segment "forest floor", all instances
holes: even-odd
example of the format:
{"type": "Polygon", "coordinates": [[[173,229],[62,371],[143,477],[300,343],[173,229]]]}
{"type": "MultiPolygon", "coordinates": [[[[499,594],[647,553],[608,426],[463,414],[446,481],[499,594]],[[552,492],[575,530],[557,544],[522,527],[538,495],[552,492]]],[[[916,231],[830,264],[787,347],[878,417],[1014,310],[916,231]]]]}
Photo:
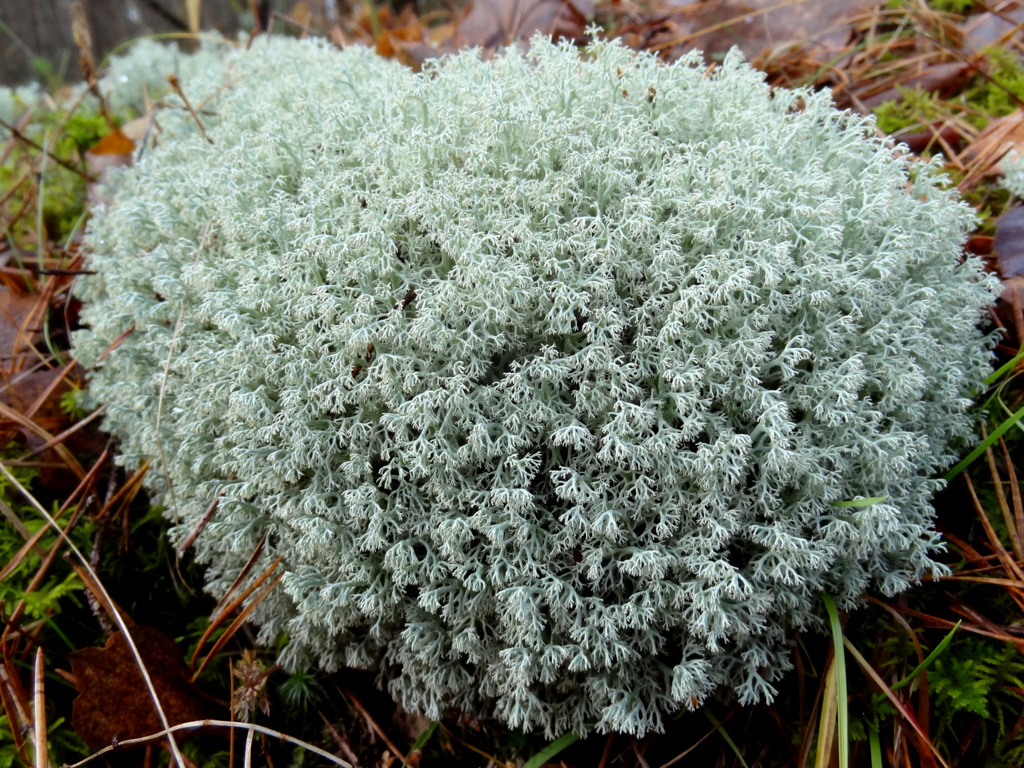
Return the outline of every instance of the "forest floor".
{"type": "MultiPolygon", "coordinates": [[[[161,731],[150,692],[162,701],[185,765],[329,765],[391,766],[765,766],[1024,766],[1024,504],[1014,462],[1024,441],[1021,340],[1024,336],[1024,206],[1001,186],[1004,156],[1015,147],[1024,155],[1024,4],[967,0],[763,0],[594,5],[590,0],[482,0],[459,11],[360,6],[343,20],[329,20],[306,1],[262,21],[272,34],[322,34],[340,45],[361,42],[416,69],[428,56],[473,45],[491,49],[542,33],[583,41],[590,25],[670,61],[692,48],[704,49],[710,67],[734,44],[776,85],[829,88],[838,106],[878,118],[878,126],[924,159],[941,153],[952,183],[978,212],[979,224],[966,249],[1000,276],[1006,288],[991,321],[1003,329],[996,374],[978,386],[980,446],[964,458],[935,502],[952,575],[885,601],[869,595],[853,618],[837,615],[832,636],[793,636],[794,665],[771,705],[743,707],[722,700],[672,720],[670,733],[639,739],[618,735],[544,740],[460,716],[433,722],[399,711],[366,672],[287,674],[275,666],[273,649],[258,648],[245,622],[251,594],[234,594],[217,606],[202,594],[202,572],[166,543],[162,513],[147,502],[141,484],[148,466],[129,474],[112,464],[117,448],[101,430],[102,410],[82,411],[89,375],[69,355],[69,338],[80,308],[70,289],[85,266],[78,245],[101,168],[131,161],[128,116],[83,110],[56,97],[64,83],[49,82],[52,99],[0,125],[0,512],[0,654],[0,766],[77,764],[156,765],[174,763],[166,737],[111,749],[107,746],[161,731]],[[154,676],[142,679],[124,628],[154,676]]],[[[87,79],[102,70],[84,44],[83,73],[87,79]]]]}

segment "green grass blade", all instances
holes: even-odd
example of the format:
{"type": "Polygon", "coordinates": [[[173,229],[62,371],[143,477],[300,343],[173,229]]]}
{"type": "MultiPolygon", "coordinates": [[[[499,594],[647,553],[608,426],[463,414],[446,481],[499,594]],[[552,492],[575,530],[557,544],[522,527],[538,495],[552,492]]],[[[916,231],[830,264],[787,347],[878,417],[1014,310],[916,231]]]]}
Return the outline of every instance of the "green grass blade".
{"type": "Polygon", "coordinates": [[[868,732],[870,755],[871,768],[883,768],[882,755],[878,731],[874,727],[869,727],[868,732]]]}
{"type": "MultiPolygon", "coordinates": [[[[1001,397],[997,397],[997,401],[1001,409],[1005,412],[1008,417],[1012,417],[1013,413],[1009,406],[1008,407],[1001,397]]],[[[1024,426],[1019,421],[1016,425],[1019,430],[1024,431],[1024,426]]],[[[997,392],[998,395],[998,389],[997,392]]]]}
{"type": "Polygon", "coordinates": [[[855,499],[843,501],[832,502],[831,506],[839,508],[860,507],[866,507],[883,502],[889,497],[885,496],[879,496],[860,499],[855,499]]]}
{"type": "Polygon", "coordinates": [[[996,429],[966,457],[947,473],[945,480],[950,481],[977,459],[981,454],[1024,416],[1024,407],[1022,407],[996,429]]]}
{"type": "Polygon", "coordinates": [[[523,766],[523,768],[539,768],[562,751],[580,739],[575,733],[568,733],[545,747],[531,757],[523,766]]]}
{"type": "Polygon", "coordinates": [[[954,635],[962,623],[961,619],[928,656],[903,679],[891,686],[891,690],[895,691],[907,685],[914,679],[936,659],[946,648],[952,640],[954,635]]]}
{"type": "Polygon", "coordinates": [[[749,768],[748,765],[736,744],[727,732],[722,724],[710,711],[706,706],[701,710],[716,729],[736,756],[743,768],[749,768]]]}
{"type": "Polygon", "coordinates": [[[411,755],[415,752],[422,749],[430,739],[439,725],[439,721],[431,721],[427,727],[421,732],[411,747],[403,763],[403,768],[408,764],[411,755]]]}
{"type": "Polygon", "coordinates": [[[837,702],[838,706],[837,719],[839,762],[839,768],[849,768],[849,721],[847,701],[847,685],[843,636],[836,607],[830,595],[823,592],[822,596],[829,617],[832,633],[834,647],[837,681],[837,702]]]}
{"type": "Polygon", "coordinates": [[[1019,362],[1024,358],[1024,349],[1021,349],[1014,357],[985,379],[984,384],[990,385],[997,381],[1010,371],[1014,369],[1019,362]]]}

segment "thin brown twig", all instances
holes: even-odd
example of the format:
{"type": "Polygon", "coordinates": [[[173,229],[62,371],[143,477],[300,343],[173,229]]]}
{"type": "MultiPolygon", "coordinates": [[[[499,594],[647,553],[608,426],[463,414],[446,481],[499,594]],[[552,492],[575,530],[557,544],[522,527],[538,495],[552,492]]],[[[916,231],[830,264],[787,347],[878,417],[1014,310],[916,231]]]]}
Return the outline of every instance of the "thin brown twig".
{"type": "Polygon", "coordinates": [[[61,443],[69,437],[97,419],[104,414],[108,406],[107,404],[102,404],[97,410],[73,424],[65,430],[49,439],[46,443],[19,457],[18,461],[26,461],[39,455],[61,443]]]}
{"type": "MultiPolygon", "coordinates": [[[[376,733],[390,750],[396,755],[402,755],[405,753],[397,747],[375,720],[359,699],[346,687],[343,684],[340,688],[341,692],[350,700],[356,709],[364,719],[372,732],[376,733]]],[[[474,750],[490,759],[500,764],[494,757],[486,754],[478,750],[474,750]]],[[[473,749],[472,745],[466,745],[473,749]]]]}
{"type": "Polygon", "coordinates": [[[167,737],[180,731],[186,731],[212,727],[219,728],[240,729],[253,731],[276,738],[285,743],[293,744],[309,751],[343,768],[354,768],[351,764],[328,752],[307,742],[268,727],[256,724],[210,719],[205,719],[178,724],[146,736],[118,741],[116,745],[105,747],[82,760],[70,765],[63,766],[63,768],[79,768],[119,748],[143,744],[167,737]]]}
{"type": "Polygon", "coordinates": [[[11,125],[0,118],[0,126],[11,132],[12,136],[16,139],[45,154],[58,164],[89,182],[95,181],[95,177],[83,171],[70,162],[54,154],[20,132],[17,127],[11,125]]]}
{"type": "Polygon", "coordinates": [[[192,106],[181,87],[180,82],[176,76],[172,74],[166,78],[174,91],[182,100],[187,109],[199,128],[202,135],[209,144],[213,145],[214,143],[208,134],[199,116],[196,111],[192,106]]]}

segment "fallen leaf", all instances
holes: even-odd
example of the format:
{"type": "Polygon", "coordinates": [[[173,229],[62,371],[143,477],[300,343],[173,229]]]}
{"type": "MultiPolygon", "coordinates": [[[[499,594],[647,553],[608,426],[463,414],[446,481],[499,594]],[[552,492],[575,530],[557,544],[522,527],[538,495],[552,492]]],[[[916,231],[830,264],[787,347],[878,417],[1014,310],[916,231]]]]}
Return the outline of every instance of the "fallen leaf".
{"type": "Polygon", "coordinates": [[[963,32],[964,47],[970,54],[979,53],[985,46],[1014,44],[1014,37],[1019,51],[1020,49],[1021,30],[1024,23],[1024,8],[1020,2],[1003,3],[998,12],[988,11],[970,16],[960,25],[963,32]]]}
{"type": "Polygon", "coordinates": [[[1002,282],[1003,291],[996,303],[995,311],[1000,320],[1019,344],[1024,329],[1022,325],[1021,307],[1024,302],[1024,207],[1015,207],[1002,214],[996,221],[996,233],[992,246],[992,262],[1002,282]]]}
{"type": "MultiPolygon", "coordinates": [[[[69,657],[78,695],[73,704],[72,727],[90,749],[97,750],[112,743],[114,739],[121,741],[158,732],[163,728],[133,655],[121,632],[114,632],[103,648],[87,648],[71,653],[69,657]]],[[[136,624],[131,630],[132,637],[146,666],[170,725],[201,719],[207,716],[207,708],[189,681],[189,675],[177,645],[159,629],[136,624]]]]}
{"type": "Polygon", "coordinates": [[[1015,207],[1002,214],[996,221],[996,233],[992,248],[995,258],[995,266],[1000,276],[1004,279],[1015,277],[1024,276],[1024,207],[1015,207]]]}
{"type": "Polygon", "coordinates": [[[40,294],[14,291],[5,286],[0,286],[0,359],[2,363],[0,368],[6,376],[21,371],[28,356],[31,356],[31,346],[41,342],[42,313],[38,305],[40,294]]]}
{"type": "Polygon", "coordinates": [[[134,142],[130,139],[120,130],[115,129],[102,138],[86,152],[89,154],[95,155],[116,155],[131,154],[134,150],[135,146],[134,142]]]}
{"type": "Polygon", "coordinates": [[[136,144],[120,130],[114,129],[99,141],[85,153],[87,172],[97,180],[88,183],[87,196],[90,203],[94,205],[104,201],[99,191],[106,180],[108,169],[125,166],[131,163],[136,144]]]}
{"type": "MultiPolygon", "coordinates": [[[[873,0],[708,0],[678,5],[662,16],[659,29],[639,46],[649,50],[666,50],[669,58],[674,59],[687,50],[700,48],[709,60],[715,60],[734,46],[738,47],[749,60],[769,60],[779,54],[799,48],[805,58],[820,64],[832,61],[843,51],[850,38],[853,18],[878,4],[873,0]]],[[[638,42],[632,36],[631,43],[638,42]]]]}
{"type": "Polygon", "coordinates": [[[1024,305],[1024,276],[1015,276],[1002,280],[1003,291],[996,303],[994,311],[1007,332],[1007,335],[1002,342],[1014,349],[1018,349],[1024,336],[1024,314],[1021,309],[1024,305]]]}
{"type": "Polygon", "coordinates": [[[870,85],[856,92],[862,104],[869,109],[888,101],[902,102],[904,98],[903,93],[906,89],[937,93],[940,98],[945,98],[954,94],[973,76],[975,68],[967,62],[949,62],[934,65],[919,73],[908,73],[898,81],[883,90],[874,92],[878,86],[870,85]]]}
{"type": "Polygon", "coordinates": [[[584,36],[587,22],[595,14],[595,8],[591,0],[476,0],[455,27],[452,43],[458,47],[477,46],[490,50],[528,40],[539,32],[555,39],[579,40],[584,36]]]}

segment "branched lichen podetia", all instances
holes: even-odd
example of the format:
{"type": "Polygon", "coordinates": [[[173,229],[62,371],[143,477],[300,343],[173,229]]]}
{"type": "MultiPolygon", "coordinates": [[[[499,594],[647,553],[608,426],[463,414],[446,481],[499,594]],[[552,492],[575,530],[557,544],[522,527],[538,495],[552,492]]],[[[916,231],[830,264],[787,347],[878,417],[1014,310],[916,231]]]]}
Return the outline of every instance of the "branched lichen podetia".
{"type": "Polygon", "coordinates": [[[182,541],[216,498],[220,505],[195,545],[216,594],[227,588],[265,535],[264,561],[282,556],[287,577],[256,615],[264,642],[286,632],[285,663],[374,667],[405,707],[435,717],[454,707],[544,732],[611,730],[643,735],[722,687],[747,703],[770,698],[788,663],[786,631],[819,626],[823,590],[848,609],[869,588],[890,595],[937,571],[931,497],[970,427],[971,388],[989,372],[991,342],[976,328],[998,288],[960,249],[974,213],[943,185],[938,165],[913,163],[860,117],[833,109],[826,94],[771,89],[734,52],[710,74],[694,54],[668,67],[610,42],[585,53],[541,41],[486,62],[469,52],[412,74],[357,47],[338,52],[318,43],[271,39],[183,87],[214,94],[205,106],[210,145],[185,117],[120,181],[115,201],[92,221],[87,247],[94,276],[80,282],[88,329],[75,338],[79,358],[90,365],[131,326],[135,330],[97,367],[92,384],[130,465],[162,453],[167,463],[148,477],[182,541]],[[885,500],[856,507],[834,504],[868,496],[885,500]]]}

